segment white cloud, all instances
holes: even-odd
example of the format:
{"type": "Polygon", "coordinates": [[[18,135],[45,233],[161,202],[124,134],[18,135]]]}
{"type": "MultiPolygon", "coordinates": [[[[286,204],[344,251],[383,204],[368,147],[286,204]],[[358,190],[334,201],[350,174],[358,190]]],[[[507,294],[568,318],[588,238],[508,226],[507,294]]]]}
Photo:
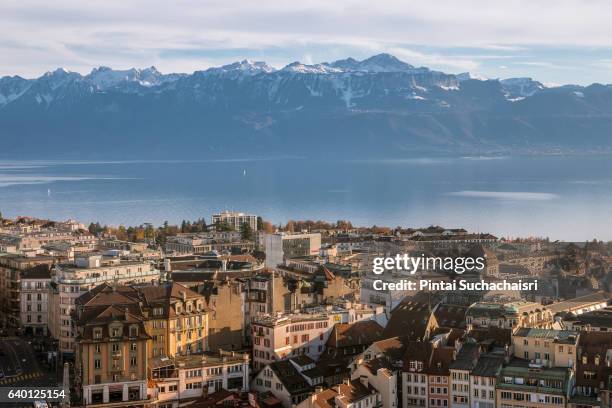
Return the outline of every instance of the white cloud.
{"type": "Polygon", "coordinates": [[[457,55],[445,51],[452,47],[469,47],[491,52],[519,53],[531,47],[573,46],[582,47],[608,47],[611,33],[608,16],[612,14],[612,3],[604,0],[567,0],[549,1],[513,0],[494,2],[482,0],[467,0],[459,3],[449,0],[427,2],[412,0],[373,1],[369,0],[315,0],[300,2],[277,0],[252,1],[188,0],[167,1],[157,0],[91,0],[85,1],[67,0],[18,2],[9,0],[0,2],[0,75],[17,73],[33,76],[60,65],[83,73],[103,63],[118,68],[155,65],[168,71],[187,72],[231,61],[247,53],[280,65],[299,59],[315,62],[349,56],[386,51],[394,53],[411,63],[441,69],[478,70],[486,55],[457,55]],[[167,50],[175,51],[169,57],[167,50]]]}

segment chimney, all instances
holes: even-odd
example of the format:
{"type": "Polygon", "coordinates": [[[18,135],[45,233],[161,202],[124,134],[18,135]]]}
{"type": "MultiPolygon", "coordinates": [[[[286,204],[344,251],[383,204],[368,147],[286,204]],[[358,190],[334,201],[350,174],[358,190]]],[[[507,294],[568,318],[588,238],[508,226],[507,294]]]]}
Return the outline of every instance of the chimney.
{"type": "Polygon", "coordinates": [[[351,382],[350,378],[344,378],[343,380],[343,384],[346,385],[350,385],[350,380],[351,382]]]}

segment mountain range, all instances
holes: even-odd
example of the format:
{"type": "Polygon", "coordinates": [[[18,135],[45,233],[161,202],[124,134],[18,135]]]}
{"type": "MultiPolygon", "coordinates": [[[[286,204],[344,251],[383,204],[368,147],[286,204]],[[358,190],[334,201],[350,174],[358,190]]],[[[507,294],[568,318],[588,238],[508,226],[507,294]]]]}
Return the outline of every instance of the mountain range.
{"type": "Polygon", "coordinates": [[[197,158],[276,155],[370,157],[400,157],[423,154],[461,154],[571,152],[595,152],[612,150],[612,86],[599,84],[550,87],[530,78],[488,79],[476,78],[468,73],[455,75],[408,64],[388,54],[380,54],[360,61],[350,58],[328,63],[314,64],[292,63],[278,70],[262,62],[244,61],[187,74],[162,74],[156,68],[116,70],[106,67],[95,68],[87,75],[58,69],[35,79],[10,76],[0,78],[0,157],[52,158],[57,157],[165,157],[197,158]]]}

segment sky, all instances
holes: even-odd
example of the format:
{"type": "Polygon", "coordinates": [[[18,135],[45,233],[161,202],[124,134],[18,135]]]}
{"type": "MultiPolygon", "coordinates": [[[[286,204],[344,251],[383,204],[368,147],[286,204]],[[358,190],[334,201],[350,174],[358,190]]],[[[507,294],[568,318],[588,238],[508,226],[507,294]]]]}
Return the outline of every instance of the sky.
{"type": "Polygon", "coordinates": [[[91,0],[84,1],[54,0],[1,0],[0,5],[0,75],[17,75],[32,78],[59,67],[85,74],[102,65],[118,69],[155,66],[162,72],[191,72],[244,59],[263,60],[278,68],[292,62],[317,63],[351,57],[362,59],[384,51],[412,64],[453,73],[467,72],[489,78],[532,77],[548,85],[604,83],[612,83],[612,2],[605,0],[431,0],[427,1],[397,0],[302,0],[298,2],[283,0],[91,0]]]}

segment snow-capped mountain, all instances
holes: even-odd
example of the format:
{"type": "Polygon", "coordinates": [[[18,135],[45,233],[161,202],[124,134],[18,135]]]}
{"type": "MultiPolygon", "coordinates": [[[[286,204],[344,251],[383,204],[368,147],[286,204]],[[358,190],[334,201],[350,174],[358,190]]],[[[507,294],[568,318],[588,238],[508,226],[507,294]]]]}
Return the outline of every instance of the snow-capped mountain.
{"type": "Polygon", "coordinates": [[[328,64],[335,68],[339,68],[346,71],[367,72],[409,72],[415,69],[415,67],[398,59],[390,54],[383,53],[373,56],[362,61],[358,61],[352,58],[345,59],[336,61],[330,64],[328,64]]]}
{"type": "Polygon", "coordinates": [[[26,79],[16,76],[0,78],[0,138],[4,152],[15,152],[24,137],[32,141],[33,150],[65,152],[76,148],[103,153],[122,151],[158,150],[161,155],[171,152],[270,152],[289,153],[339,149],[365,154],[376,152],[383,154],[421,150],[461,151],[472,148],[513,149],[522,146],[531,150],[534,146],[584,148],[612,146],[608,133],[612,125],[612,87],[601,85],[547,88],[531,78],[491,79],[475,77],[467,73],[456,75],[414,66],[387,54],[380,54],[360,61],[350,58],[327,63],[305,64],[297,61],[277,70],[264,62],[245,60],[188,74],[163,74],[154,68],[116,70],[102,66],[85,75],[58,69],[35,79],[26,79]]]}
{"type": "Polygon", "coordinates": [[[522,77],[524,78],[514,78],[502,79],[500,82],[506,94],[506,97],[510,100],[517,100],[517,98],[523,99],[532,96],[546,88],[543,84],[530,78],[522,77]]]}
{"type": "Polygon", "coordinates": [[[92,84],[99,90],[104,90],[121,85],[137,84],[144,87],[149,87],[156,86],[179,79],[182,76],[178,74],[163,75],[154,67],[143,69],[114,70],[108,67],[102,66],[92,70],[90,74],[81,79],[92,84]]]}
{"type": "Polygon", "coordinates": [[[204,72],[208,74],[217,75],[230,75],[234,77],[245,75],[252,75],[270,73],[276,70],[263,61],[242,60],[242,61],[229,64],[219,67],[210,68],[204,72]]]}

